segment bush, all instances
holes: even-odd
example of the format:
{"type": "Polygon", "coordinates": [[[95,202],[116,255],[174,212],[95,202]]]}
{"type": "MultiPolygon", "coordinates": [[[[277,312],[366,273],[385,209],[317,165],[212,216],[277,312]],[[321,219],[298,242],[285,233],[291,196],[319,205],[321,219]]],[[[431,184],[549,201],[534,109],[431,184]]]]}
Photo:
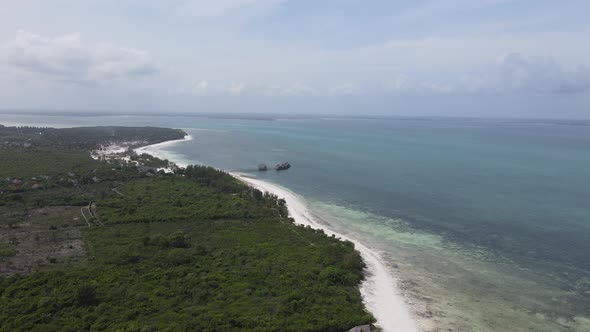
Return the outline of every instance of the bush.
{"type": "Polygon", "coordinates": [[[167,262],[169,265],[176,266],[187,264],[191,262],[192,260],[191,253],[187,252],[186,250],[179,248],[175,248],[171,250],[170,250],[167,255],[167,262]]]}
{"type": "Polygon", "coordinates": [[[323,269],[320,273],[320,279],[330,284],[335,285],[349,285],[354,283],[354,276],[350,276],[350,272],[338,268],[336,267],[330,266],[323,269]]]}
{"type": "Polygon", "coordinates": [[[78,305],[82,306],[84,307],[93,305],[97,303],[98,302],[97,297],[97,293],[95,287],[88,285],[83,285],[79,287],[77,291],[76,298],[78,305]]]}

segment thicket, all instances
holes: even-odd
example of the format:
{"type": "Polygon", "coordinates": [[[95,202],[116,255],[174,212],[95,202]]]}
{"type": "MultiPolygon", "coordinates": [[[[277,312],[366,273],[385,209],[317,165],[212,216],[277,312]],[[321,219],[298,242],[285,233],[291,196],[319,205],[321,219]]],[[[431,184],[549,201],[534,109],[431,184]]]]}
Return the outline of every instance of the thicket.
{"type": "MultiPolygon", "coordinates": [[[[95,212],[105,225],[89,227],[81,221],[87,259],[67,268],[48,270],[40,269],[29,274],[0,276],[0,331],[232,331],[344,331],[354,326],[374,322],[373,317],[364,310],[358,287],[363,277],[364,264],[351,243],[328,237],[322,232],[294,225],[288,215],[285,201],[246,186],[227,174],[209,167],[191,166],[175,174],[146,176],[133,167],[117,166],[93,160],[85,152],[52,146],[52,150],[2,149],[0,161],[0,178],[17,177],[32,181],[30,177],[49,176],[42,188],[13,187],[5,181],[0,192],[0,219],[22,215],[25,221],[30,212],[43,207],[96,204],[95,212]]],[[[1,256],[27,255],[0,245],[1,256]]],[[[27,231],[26,223],[19,222],[19,232],[27,231]]],[[[0,224],[3,230],[18,226],[0,224]]]]}

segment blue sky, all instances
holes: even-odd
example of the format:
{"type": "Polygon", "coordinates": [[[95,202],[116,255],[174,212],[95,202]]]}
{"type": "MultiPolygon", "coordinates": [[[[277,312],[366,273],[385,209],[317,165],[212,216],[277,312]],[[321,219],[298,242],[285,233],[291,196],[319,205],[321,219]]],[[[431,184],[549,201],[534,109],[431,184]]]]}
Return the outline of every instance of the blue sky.
{"type": "Polygon", "coordinates": [[[2,1],[2,19],[0,23],[0,108],[180,112],[271,112],[275,113],[437,115],[503,117],[590,117],[590,21],[586,17],[590,9],[589,1],[447,0],[385,1],[331,0],[175,0],[169,1],[143,0],[67,0],[39,1],[2,1]]]}

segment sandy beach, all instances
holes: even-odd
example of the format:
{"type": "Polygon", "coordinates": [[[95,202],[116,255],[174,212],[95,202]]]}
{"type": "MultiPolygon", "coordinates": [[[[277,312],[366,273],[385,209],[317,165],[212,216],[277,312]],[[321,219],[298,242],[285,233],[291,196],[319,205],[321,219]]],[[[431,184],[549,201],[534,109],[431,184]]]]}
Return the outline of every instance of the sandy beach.
{"type": "Polygon", "coordinates": [[[189,164],[180,160],[174,154],[170,153],[166,153],[162,151],[162,148],[168,147],[179,143],[189,141],[193,139],[192,135],[187,135],[182,139],[167,141],[160,143],[141,147],[133,150],[138,154],[146,153],[158,158],[163,159],[167,159],[175,163],[180,167],[185,167],[189,164]]]}

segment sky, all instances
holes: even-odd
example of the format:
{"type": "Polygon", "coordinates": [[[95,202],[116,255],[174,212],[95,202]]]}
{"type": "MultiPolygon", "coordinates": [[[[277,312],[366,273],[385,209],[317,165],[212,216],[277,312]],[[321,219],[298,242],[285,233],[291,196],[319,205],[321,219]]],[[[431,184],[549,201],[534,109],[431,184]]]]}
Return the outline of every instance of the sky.
{"type": "Polygon", "coordinates": [[[312,114],[572,118],[590,118],[590,0],[401,0],[165,0],[0,0],[0,109],[171,113],[175,112],[268,113],[312,114]]]}

